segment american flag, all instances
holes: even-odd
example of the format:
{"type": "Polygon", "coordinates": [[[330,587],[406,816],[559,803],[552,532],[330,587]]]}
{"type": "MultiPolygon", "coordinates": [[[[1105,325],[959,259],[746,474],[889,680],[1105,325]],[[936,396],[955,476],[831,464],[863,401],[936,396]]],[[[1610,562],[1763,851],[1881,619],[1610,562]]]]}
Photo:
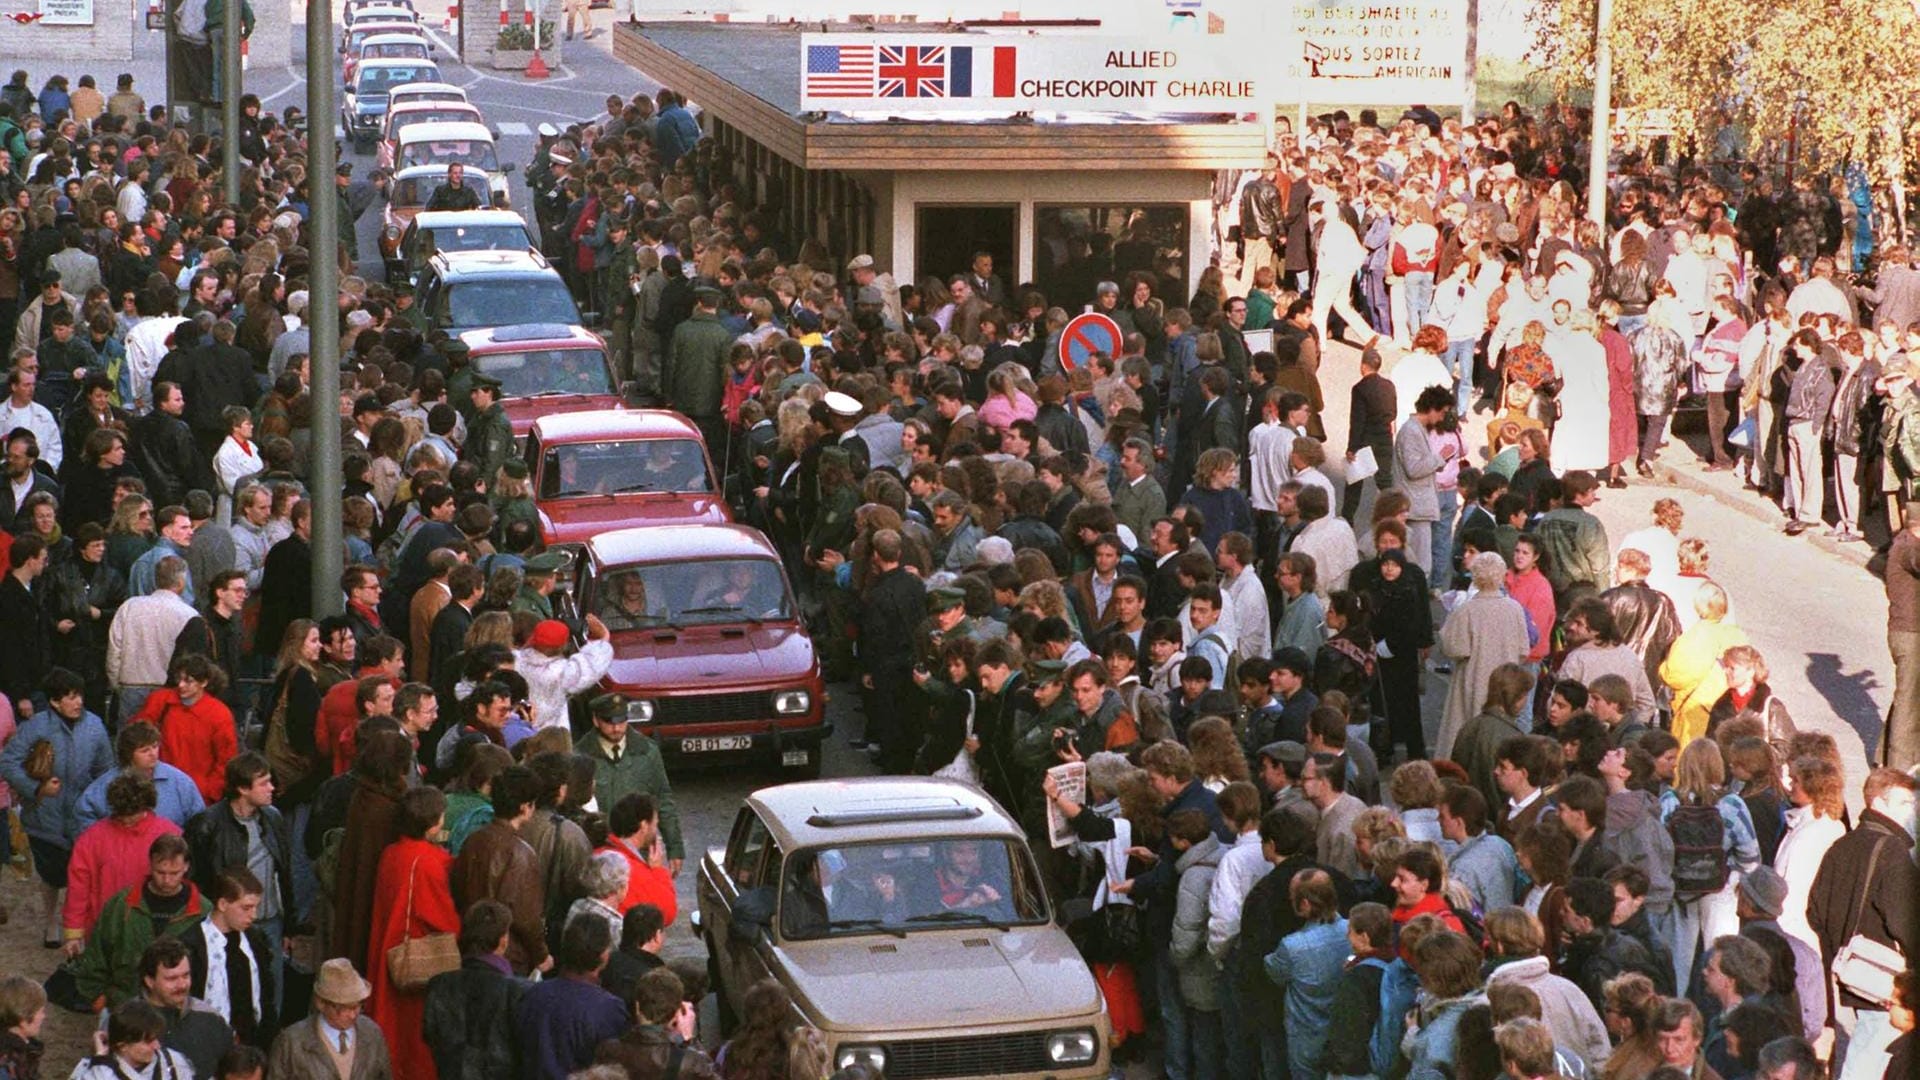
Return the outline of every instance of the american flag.
{"type": "Polygon", "coordinates": [[[807,49],[804,88],[806,95],[814,97],[871,97],[875,92],[876,61],[876,47],[872,45],[809,45],[807,49]]]}
{"type": "Polygon", "coordinates": [[[948,96],[948,48],[941,46],[880,46],[878,68],[878,97],[941,98],[948,96]]]}

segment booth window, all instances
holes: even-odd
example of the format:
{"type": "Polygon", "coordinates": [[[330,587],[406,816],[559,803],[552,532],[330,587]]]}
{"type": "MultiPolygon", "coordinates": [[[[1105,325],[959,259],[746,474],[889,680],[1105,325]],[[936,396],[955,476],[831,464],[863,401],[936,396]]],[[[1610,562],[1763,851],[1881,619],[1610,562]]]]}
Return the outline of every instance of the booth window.
{"type": "Polygon", "coordinates": [[[1092,301],[1097,283],[1108,280],[1123,284],[1123,304],[1127,298],[1124,280],[1137,271],[1154,277],[1154,294],[1169,308],[1186,305],[1192,285],[1186,258],[1188,247],[1188,207],[1179,203],[1151,205],[1037,205],[1033,243],[1035,281],[1050,303],[1075,314],[1092,301]]]}

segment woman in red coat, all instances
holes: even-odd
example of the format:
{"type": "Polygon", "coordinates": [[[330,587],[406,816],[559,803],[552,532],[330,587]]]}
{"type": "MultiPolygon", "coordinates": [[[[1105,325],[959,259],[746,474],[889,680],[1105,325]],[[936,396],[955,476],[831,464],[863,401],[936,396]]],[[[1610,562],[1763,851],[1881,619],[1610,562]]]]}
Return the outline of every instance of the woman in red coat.
{"type": "Polygon", "coordinates": [[[1606,356],[1609,388],[1609,467],[1607,480],[1609,487],[1626,488],[1624,462],[1636,454],[1638,437],[1633,354],[1628,340],[1617,328],[1615,319],[1605,319],[1599,337],[1606,356]]]}
{"type": "Polygon", "coordinates": [[[386,1038],[395,1077],[434,1079],[437,1074],[431,1053],[423,1037],[424,991],[404,992],[393,984],[387,968],[387,951],[407,940],[440,933],[459,933],[461,919],[451,894],[449,878],[452,856],[430,839],[442,830],[446,804],[445,795],[431,786],[410,789],[401,799],[399,818],[400,836],[384,850],[379,862],[367,955],[367,975],[373,991],[366,1005],[366,1015],[379,1025],[386,1038]]]}
{"type": "Polygon", "coordinates": [[[133,719],[151,722],[161,733],[161,758],[191,777],[209,806],[225,798],[225,767],[238,752],[234,718],[228,706],[217,697],[216,670],[205,654],[187,654],[174,662],[171,671],[172,686],[156,689],[133,719]]]}

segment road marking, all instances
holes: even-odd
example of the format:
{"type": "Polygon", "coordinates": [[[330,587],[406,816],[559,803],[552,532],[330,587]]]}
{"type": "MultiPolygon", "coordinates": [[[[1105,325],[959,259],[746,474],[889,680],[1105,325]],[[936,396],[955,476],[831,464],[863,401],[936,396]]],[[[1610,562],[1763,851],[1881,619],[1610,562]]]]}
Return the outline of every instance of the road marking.
{"type": "Polygon", "coordinates": [[[532,134],[532,129],[526,124],[522,122],[504,122],[497,125],[499,134],[503,136],[527,136],[532,134]]]}

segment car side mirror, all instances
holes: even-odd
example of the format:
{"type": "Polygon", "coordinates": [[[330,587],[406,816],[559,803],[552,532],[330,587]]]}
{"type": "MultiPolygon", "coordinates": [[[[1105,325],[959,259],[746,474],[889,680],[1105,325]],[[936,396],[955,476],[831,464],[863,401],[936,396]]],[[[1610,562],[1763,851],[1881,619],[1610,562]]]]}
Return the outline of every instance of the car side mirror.
{"type": "Polygon", "coordinates": [[[772,886],[759,886],[743,891],[733,905],[728,932],[731,940],[744,944],[755,944],[770,930],[776,907],[776,892],[772,886]]]}
{"type": "Polygon", "coordinates": [[[631,404],[637,403],[640,398],[640,384],[635,380],[630,380],[621,383],[619,389],[620,395],[624,402],[631,404]]]}
{"type": "Polygon", "coordinates": [[[517,171],[518,163],[514,162],[506,162],[501,167],[502,173],[512,173],[517,171]]]}

